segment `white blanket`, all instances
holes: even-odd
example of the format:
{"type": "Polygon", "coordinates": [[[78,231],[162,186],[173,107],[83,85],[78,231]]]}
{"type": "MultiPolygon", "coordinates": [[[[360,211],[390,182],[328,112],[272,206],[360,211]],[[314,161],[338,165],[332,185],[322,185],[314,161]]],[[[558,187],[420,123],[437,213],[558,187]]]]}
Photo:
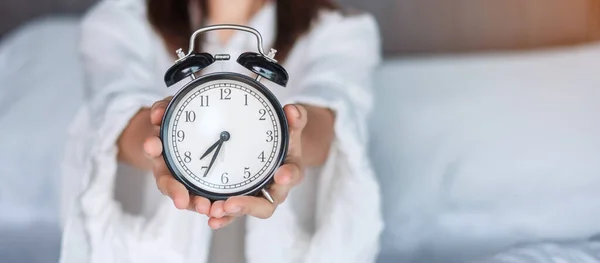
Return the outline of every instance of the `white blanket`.
{"type": "MultiPolygon", "coordinates": [[[[85,18],[82,27],[81,52],[87,74],[87,102],[80,110],[71,128],[71,135],[64,162],[64,178],[63,215],[65,227],[61,263],[108,262],[205,262],[209,251],[211,231],[204,216],[190,212],[177,210],[167,198],[159,195],[149,174],[142,176],[138,184],[146,187],[142,201],[130,206],[141,207],[139,213],[129,213],[124,208],[130,200],[117,200],[114,194],[118,177],[132,169],[121,168],[116,159],[116,139],[136,111],[176,91],[179,86],[167,89],[162,82],[163,73],[174,61],[150,27],[145,17],[145,1],[141,0],[101,1],[85,18]]],[[[309,170],[303,186],[293,190],[288,200],[267,221],[248,217],[245,253],[247,262],[373,262],[378,252],[379,238],[383,225],[380,213],[379,189],[366,153],[367,134],[366,121],[371,108],[370,74],[380,61],[378,33],[373,18],[367,15],[343,16],[334,12],[324,12],[313,30],[299,40],[284,64],[290,75],[288,89],[266,84],[284,104],[296,102],[309,103],[332,108],[336,112],[335,139],[329,158],[323,168],[309,170]]],[[[242,52],[256,50],[254,35],[235,34],[228,45],[223,47],[213,45],[210,34],[205,44],[205,51],[231,54],[232,59],[242,52]]],[[[263,33],[267,49],[274,39],[275,8],[271,2],[249,24],[263,33]]],[[[233,61],[210,66],[206,72],[223,70],[249,73],[233,61]]],[[[222,247],[221,253],[232,253],[222,247]]]]}

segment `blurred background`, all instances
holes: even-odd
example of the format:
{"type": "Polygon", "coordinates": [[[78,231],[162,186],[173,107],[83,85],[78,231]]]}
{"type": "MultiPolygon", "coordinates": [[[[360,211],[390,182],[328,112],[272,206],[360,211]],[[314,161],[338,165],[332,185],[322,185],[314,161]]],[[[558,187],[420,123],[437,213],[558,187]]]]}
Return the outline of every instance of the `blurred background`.
{"type": "MultiPolygon", "coordinates": [[[[502,251],[515,245],[553,240],[583,242],[600,231],[600,76],[600,0],[341,0],[340,4],[370,12],[376,16],[382,33],[385,61],[375,76],[377,102],[371,124],[372,136],[370,149],[383,191],[386,229],[383,235],[380,262],[463,262],[502,251]]],[[[82,96],[81,90],[64,89],[69,101],[41,101],[23,98],[26,92],[38,92],[56,97],[56,92],[41,88],[33,91],[0,82],[0,135],[0,150],[0,262],[56,262],[60,240],[58,217],[59,162],[68,124],[82,96]],[[26,103],[41,103],[65,118],[49,120],[45,114],[31,111],[26,103]],[[43,146],[46,137],[54,139],[50,146],[43,146]],[[12,113],[21,111],[28,121],[12,113]],[[28,129],[12,124],[26,123],[28,129]]],[[[36,55],[58,63],[70,63],[52,54],[55,48],[72,49],[77,47],[52,47],[53,38],[76,38],[76,20],[96,1],[90,0],[0,0],[0,65],[10,65],[18,55],[37,50],[36,55]],[[60,35],[41,32],[43,40],[19,33],[18,29],[34,28],[51,19],[60,35]],[[6,38],[47,44],[35,48],[10,46],[6,38]]],[[[76,80],[57,66],[56,72],[47,72],[48,78],[64,78],[66,86],[76,80]]],[[[11,68],[4,68],[0,74],[0,78],[10,78],[11,68]]],[[[34,64],[27,64],[32,73],[38,70],[34,64]]]]}
{"type": "MultiPolygon", "coordinates": [[[[596,0],[423,0],[338,0],[341,4],[370,12],[376,16],[382,29],[386,54],[391,55],[405,55],[492,50],[522,49],[579,43],[590,41],[600,38],[600,2],[596,0]]],[[[94,0],[1,0],[0,5],[0,35],[5,34],[19,25],[40,17],[60,15],[79,15],[95,2],[94,0]]]]}

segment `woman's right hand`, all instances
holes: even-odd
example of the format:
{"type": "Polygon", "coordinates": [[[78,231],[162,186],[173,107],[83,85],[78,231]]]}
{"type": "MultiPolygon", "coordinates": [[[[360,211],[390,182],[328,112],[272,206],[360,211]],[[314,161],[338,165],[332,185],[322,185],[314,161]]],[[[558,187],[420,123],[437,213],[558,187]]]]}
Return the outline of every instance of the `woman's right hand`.
{"type": "Polygon", "coordinates": [[[167,195],[173,202],[176,208],[181,209],[185,209],[209,216],[211,204],[209,200],[203,197],[190,194],[186,187],[174,178],[167,167],[162,155],[163,150],[161,141],[159,137],[159,133],[161,122],[167,106],[172,97],[168,97],[160,101],[154,103],[150,110],[150,122],[155,126],[153,130],[155,131],[152,135],[145,139],[143,148],[146,155],[151,161],[152,165],[152,169],[156,182],[158,188],[163,195],[167,195]]]}

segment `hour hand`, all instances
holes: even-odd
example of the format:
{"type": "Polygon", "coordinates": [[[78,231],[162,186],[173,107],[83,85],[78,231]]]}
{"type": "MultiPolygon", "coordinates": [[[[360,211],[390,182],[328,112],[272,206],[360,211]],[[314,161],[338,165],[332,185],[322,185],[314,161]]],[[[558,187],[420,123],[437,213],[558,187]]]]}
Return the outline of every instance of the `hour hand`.
{"type": "Polygon", "coordinates": [[[200,157],[200,161],[201,160],[213,151],[218,145],[224,141],[228,141],[230,139],[230,135],[229,132],[225,131],[224,131],[220,133],[219,137],[220,137],[218,141],[208,148],[206,152],[200,157]]]}
{"type": "Polygon", "coordinates": [[[213,144],[213,145],[209,147],[205,153],[200,157],[200,161],[201,160],[209,154],[218,146],[221,141],[221,139],[218,140],[218,141],[213,144]]]}

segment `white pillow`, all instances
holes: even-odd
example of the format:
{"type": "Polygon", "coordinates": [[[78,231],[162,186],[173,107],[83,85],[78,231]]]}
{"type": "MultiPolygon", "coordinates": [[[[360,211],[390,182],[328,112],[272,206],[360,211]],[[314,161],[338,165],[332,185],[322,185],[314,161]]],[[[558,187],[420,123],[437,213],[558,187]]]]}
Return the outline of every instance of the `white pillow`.
{"type": "Polygon", "coordinates": [[[389,60],[376,75],[376,89],[377,101],[371,125],[372,157],[383,188],[385,217],[387,225],[383,238],[382,258],[404,259],[408,262],[457,262],[495,252],[515,243],[544,239],[586,238],[600,231],[600,44],[532,52],[389,60]]]}

